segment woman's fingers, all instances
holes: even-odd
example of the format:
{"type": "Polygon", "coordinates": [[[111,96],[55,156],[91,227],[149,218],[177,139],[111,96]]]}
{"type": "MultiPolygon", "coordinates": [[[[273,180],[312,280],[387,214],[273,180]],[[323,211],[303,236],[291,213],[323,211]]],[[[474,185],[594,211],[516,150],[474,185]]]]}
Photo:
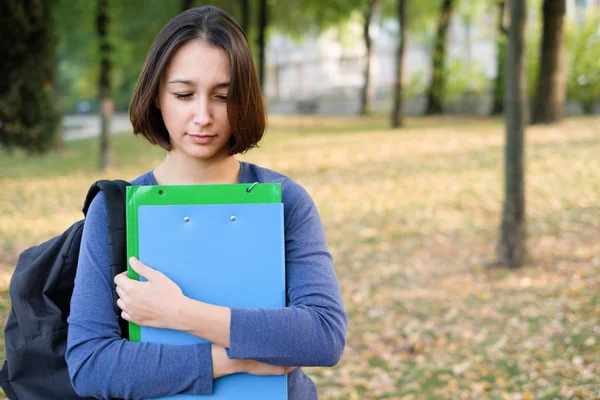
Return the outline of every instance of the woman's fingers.
{"type": "Polygon", "coordinates": [[[114,283],[118,286],[122,287],[126,285],[130,279],[128,278],[127,273],[126,271],[115,276],[114,281],[114,283]]]}
{"type": "Polygon", "coordinates": [[[119,286],[117,286],[116,289],[117,294],[119,298],[124,298],[126,295],[125,291],[119,286]]]}
{"type": "Polygon", "coordinates": [[[121,317],[125,320],[129,322],[134,322],[132,318],[127,312],[123,311],[121,314],[121,317]]]}
{"type": "Polygon", "coordinates": [[[149,281],[153,280],[157,277],[158,271],[155,270],[146,265],[136,258],[131,256],[129,259],[129,263],[133,270],[139,275],[145,278],[149,281]]]}
{"type": "Polygon", "coordinates": [[[117,305],[121,310],[126,311],[126,306],[123,300],[121,299],[123,298],[119,298],[117,301],[117,305]]]}

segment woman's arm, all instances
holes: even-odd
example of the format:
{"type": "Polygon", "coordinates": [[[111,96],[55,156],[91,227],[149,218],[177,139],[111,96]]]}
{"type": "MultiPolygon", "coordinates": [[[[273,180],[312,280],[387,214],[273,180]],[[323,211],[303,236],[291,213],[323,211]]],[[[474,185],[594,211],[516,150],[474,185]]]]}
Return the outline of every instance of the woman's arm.
{"type": "MultiPolygon", "coordinates": [[[[90,207],[84,228],[75,286],[71,302],[66,359],[74,388],[80,395],[104,398],[152,398],[177,394],[208,394],[212,392],[213,376],[213,357],[210,344],[175,346],[147,343],[135,343],[121,339],[112,296],[112,282],[109,265],[107,224],[103,195],[99,194],[90,207]]],[[[232,367],[221,363],[220,366],[226,369],[232,367]]],[[[217,370],[216,374],[224,373],[217,370]]]]}
{"type": "Polygon", "coordinates": [[[333,267],[332,258],[328,250],[321,220],[313,200],[303,188],[289,180],[285,185],[284,199],[287,203],[285,226],[285,249],[287,293],[290,305],[285,308],[259,309],[231,308],[229,357],[233,359],[253,359],[275,365],[310,366],[333,366],[339,362],[344,348],[348,320],[343,305],[339,284],[333,267]]]}
{"type": "Polygon", "coordinates": [[[288,308],[260,309],[231,308],[230,348],[227,354],[234,359],[253,359],[275,365],[314,366],[333,366],[339,362],[344,348],[348,320],[343,305],[339,284],[333,267],[332,258],[328,250],[321,220],[313,200],[303,188],[291,181],[287,181],[284,200],[290,208],[286,210],[285,234],[286,281],[289,304],[288,308]]]}
{"type": "Polygon", "coordinates": [[[142,326],[170,329],[184,331],[225,347],[229,347],[229,339],[231,312],[230,308],[196,301],[185,296],[177,285],[162,273],[151,268],[132,256],[128,262],[134,271],[146,281],[138,281],[129,279],[126,272],[118,275],[114,280],[119,298],[117,304],[122,311],[122,317],[126,320],[142,326]]]}
{"type": "Polygon", "coordinates": [[[149,282],[134,282],[123,276],[116,279],[119,294],[125,300],[119,304],[124,311],[124,317],[142,325],[161,327],[185,331],[228,348],[228,355],[233,359],[252,359],[279,366],[331,366],[339,362],[345,343],[347,317],[343,309],[340,290],[327,247],[321,221],[313,201],[305,190],[297,185],[292,188],[300,198],[287,213],[286,226],[286,273],[289,307],[268,309],[229,308],[207,304],[184,297],[180,290],[165,276],[136,260],[130,264],[141,275],[147,278],[149,282]]]}
{"type": "Polygon", "coordinates": [[[281,375],[289,373],[296,368],[292,367],[287,367],[275,366],[253,360],[232,360],[227,356],[225,347],[214,344],[212,346],[212,354],[214,377],[216,379],[226,375],[240,372],[244,372],[255,375],[281,375]]]}

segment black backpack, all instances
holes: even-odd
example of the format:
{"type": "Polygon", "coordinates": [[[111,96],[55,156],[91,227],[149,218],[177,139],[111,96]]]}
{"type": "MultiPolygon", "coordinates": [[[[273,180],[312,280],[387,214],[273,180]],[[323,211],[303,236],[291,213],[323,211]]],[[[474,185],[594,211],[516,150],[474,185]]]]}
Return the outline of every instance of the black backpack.
{"type": "MultiPolygon", "coordinates": [[[[85,219],[75,223],[62,234],[48,241],[24,251],[20,256],[11,280],[9,290],[11,302],[11,308],[4,334],[7,358],[0,372],[0,385],[10,400],[59,400],[81,399],[75,392],[71,384],[65,359],[67,336],[67,318],[70,312],[70,303],[79,254],[83,228],[85,219]]],[[[126,270],[125,221],[125,188],[131,184],[124,181],[104,181],[96,181],[90,188],[83,207],[84,217],[92,201],[100,191],[104,192],[108,223],[111,267],[112,277],[126,270]]],[[[113,296],[122,336],[128,338],[128,323],[121,318],[116,303],[117,295],[115,290],[113,296]]]]}

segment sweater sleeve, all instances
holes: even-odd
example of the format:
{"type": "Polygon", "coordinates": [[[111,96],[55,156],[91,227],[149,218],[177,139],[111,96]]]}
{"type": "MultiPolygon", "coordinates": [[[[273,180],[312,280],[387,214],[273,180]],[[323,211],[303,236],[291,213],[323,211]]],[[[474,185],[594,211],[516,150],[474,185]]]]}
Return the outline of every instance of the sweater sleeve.
{"type": "Polygon", "coordinates": [[[74,290],[71,301],[66,356],[70,377],[75,390],[79,395],[106,399],[114,397],[132,399],[153,398],[178,394],[198,395],[211,393],[213,384],[211,344],[180,345],[182,346],[130,342],[120,337],[120,331],[112,297],[113,283],[109,265],[107,218],[104,206],[104,197],[101,192],[92,203],[85,221],[74,290]]]}
{"type": "Polygon", "coordinates": [[[344,310],[339,286],[332,262],[332,258],[327,248],[323,227],[316,206],[307,192],[301,186],[289,181],[295,201],[291,202],[285,225],[285,246],[287,291],[289,306],[285,308],[262,309],[232,308],[231,315],[229,357],[233,359],[253,359],[275,365],[286,366],[333,366],[339,362],[345,345],[345,338],[348,320],[344,310]]]}

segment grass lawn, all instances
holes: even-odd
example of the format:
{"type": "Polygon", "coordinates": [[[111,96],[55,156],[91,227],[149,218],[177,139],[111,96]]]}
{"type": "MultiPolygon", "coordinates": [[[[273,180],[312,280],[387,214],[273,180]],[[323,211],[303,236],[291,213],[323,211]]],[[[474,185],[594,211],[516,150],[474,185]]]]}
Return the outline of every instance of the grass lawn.
{"type": "MultiPolygon", "coordinates": [[[[529,259],[525,267],[513,271],[485,267],[494,259],[503,195],[503,154],[504,134],[502,120],[439,118],[410,120],[406,130],[389,130],[383,118],[273,117],[263,146],[239,158],[283,172],[308,189],[319,208],[351,321],[343,361],[335,368],[308,368],[322,399],[583,399],[600,397],[600,118],[573,118],[556,127],[529,127],[527,133],[527,210],[529,259]]],[[[96,171],[97,142],[93,140],[70,142],[64,154],[29,159],[19,153],[11,155],[0,153],[0,319],[6,320],[9,303],[7,289],[12,267],[21,250],[59,233],[81,217],[81,206],[89,183],[100,178],[134,178],[160,162],[163,153],[131,135],[120,135],[113,140],[118,167],[102,175],[96,171]]]]}

